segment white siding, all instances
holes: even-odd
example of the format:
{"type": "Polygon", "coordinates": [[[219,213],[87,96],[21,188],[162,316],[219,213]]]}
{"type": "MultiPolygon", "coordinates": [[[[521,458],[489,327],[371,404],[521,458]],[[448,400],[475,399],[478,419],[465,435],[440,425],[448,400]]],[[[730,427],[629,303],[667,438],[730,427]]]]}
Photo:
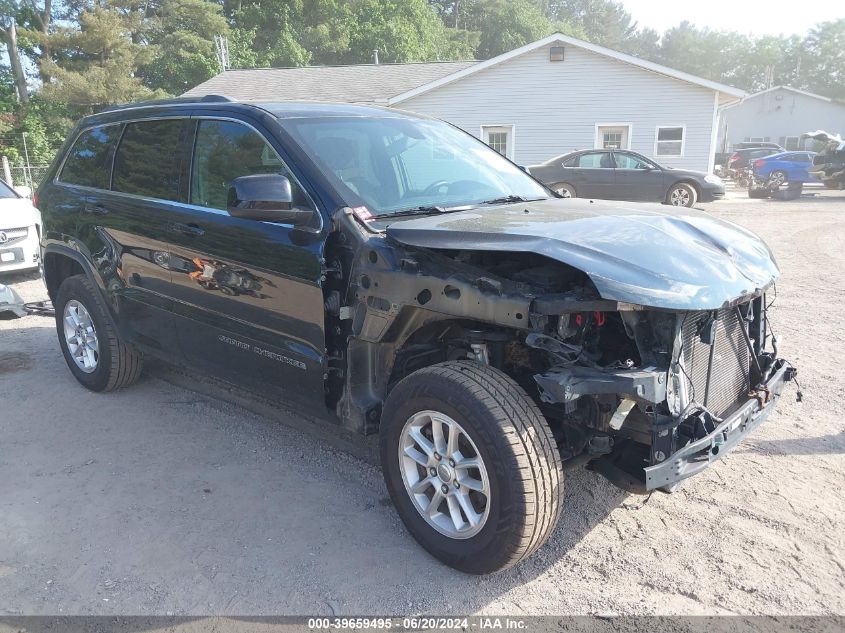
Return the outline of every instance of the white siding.
{"type": "Polygon", "coordinates": [[[729,151],[735,143],[741,142],[747,137],[768,137],[771,142],[779,143],[781,137],[790,136],[799,136],[804,133],[821,129],[831,133],[840,133],[845,135],[845,104],[826,101],[788,90],[778,89],[746,99],[742,104],[723,109],[720,138],[727,136],[725,151],[729,151]]]}
{"type": "Polygon", "coordinates": [[[543,47],[397,104],[399,108],[442,118],[479,137],[482,125],[514,125],[514,162],[525,165],[535,164],[572,150],[595,147],[596,123],[631,123],[630,149],[653,157],[657,126],[686,126],[683,157],[657,158],[667,165],[707,171],[709,166],[715,104],[714,91],[655,73],[572,46],[566,46],[564,62],[550,62],[548,47],[543,47]]]}

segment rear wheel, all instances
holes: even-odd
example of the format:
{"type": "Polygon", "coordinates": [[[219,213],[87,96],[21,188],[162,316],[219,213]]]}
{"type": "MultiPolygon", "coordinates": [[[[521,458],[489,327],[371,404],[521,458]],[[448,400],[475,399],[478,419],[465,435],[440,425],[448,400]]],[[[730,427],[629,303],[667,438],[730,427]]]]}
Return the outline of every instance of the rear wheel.
{"type": "Polygon", "coordinates": [[[567,183],[557,183],[550,188],[564,198],[573,198],[577,197],[576,192],[573,186],[567,183]]]}
{"type": "Polygon", "coordinates": [[[393,389],[384,406],[380,438],[383,475],[395,507],[409,531],[426,550],[446,564],[465,572],[479,574],[495,572],[512,566],[538,549],[547,539],[557,523],[563,496],[563,476],[559,453],[550,430],[538,408],[521,387],[501,371],[473,362],[453,361],[424,368],[406,377],[393,389]]]}
{"type": "Polygon", "coordinates": [[[780,170],[776,170],[771,174],[769,179],[772,184],[778,186],[785,184],[788,180],[788,176],[784,171],[780,170]]]}
{"type": "Polygon", "coordinates": [[[695,188],[691,185],[687,183],[677,183],[671,187],[668,193],[667,198],[668,203],[673,206],[688,207],[693,207],[697,200],[697,194],[695,188]]]}
{"type": "Polygon", "coordinates": [[[92,391],[109,391],[131,384],[137,380],[142,370],[142,358],[139,352],[119,338],[107,314],[107,309],[99,291],[85,275],[75,275],[64,280],[58,290],[55,305],[56,324],[60,346],[69,368],[79,382],[92,391]]]}

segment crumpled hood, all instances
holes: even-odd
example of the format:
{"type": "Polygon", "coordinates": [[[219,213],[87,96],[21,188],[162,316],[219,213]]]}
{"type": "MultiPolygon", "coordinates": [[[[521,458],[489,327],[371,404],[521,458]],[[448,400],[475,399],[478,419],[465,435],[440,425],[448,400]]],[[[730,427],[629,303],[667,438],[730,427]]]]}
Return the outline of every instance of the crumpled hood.
{"type": "Polygon", "coordinates": [[[779,275],[779,270],[767,245],[748,230],[697,211],[657,205],[571,199],[551,199],[541,201],[484,208],[392,222],[386,229],[387,236],[406,245],[427,248],[538,253],[581,270],[589,276],[603,299],[667,309],[690,310],[716,309],[731,301],[767,288],[779,275]]]}
{"type": "Polygon", "coordinates": [[[32,226],[34,224],[41,224],[40,214],[28,199],[22,198],[4,198],[0,200],[0,231],[7,229],[32,226]]]}

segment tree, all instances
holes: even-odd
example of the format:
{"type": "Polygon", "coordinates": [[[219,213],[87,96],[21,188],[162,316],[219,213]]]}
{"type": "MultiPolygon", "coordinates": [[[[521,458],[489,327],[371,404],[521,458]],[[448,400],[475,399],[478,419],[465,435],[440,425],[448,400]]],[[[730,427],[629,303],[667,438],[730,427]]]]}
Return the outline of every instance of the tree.
{"type": "MultiPolygon", "coordinates": [[[[379,50],[380,61],[397,62],[466,59],[473,57],[472,42],[469,38],[450,37],[446,28],[425,0],[354,0],[349,3],[352,13],[352,23],[348,50],[339,56],[339,61],[346,63],[359,63],[371,61],[373,50],[379,50]]],[[[318,57],[319,61],[329,62],[318,57]]]]}
{"type": "Polygon", "coordinates": [[[479,32],[480,38],[476,54],[479,59],[487,59],[516,48],[550,34],[554,30],[551,22],[537,7],[531,0],[485,0],[465,4],[464,15],[462,23],[465,29],[479,32]]]}
{"type": "Polygon", "coordinates": [[[621,4],[612,0],[534,0],[538,7],[551,20],[564,22],[582,31],[587,40],[617,50],[623,49],[626,43],[636,32],[637,25],[621,4]]]}
{"type": "Polygon", "coordinates": [[[804,85],[807,89],[836,98],[845,99],[845,18],[834,21],[823,22],[811,30],[804,43],[808,61],[802,69],[807,79],[804,85]]]}
{"type": "Polygon", "coordinates": [[[243,0],[238,3],[224,3],[224,11],[230,19],[238,58],[252,58],[261,66],[299,66],[313,64],[366,63],[372,61],[372,52],[378,48],[382,62],[421,61],[472,57],[474,40],[450,32],[425,0],[256,0],[243,0]],[[244,44],[248,44],[251,55],[244,50],[244,44]]]}
{"type": "Polygon", "coordinates": [[[33,33],[39,44],[51,50],[62,51],[62,58],[41,61],[43,72],[52,79],[42,87],[43,94],[49,99],[70,104],[94,108],[110,104],[129,102],[165,94],[161,89],[152,90],[144,85],[137,73],[139,67],[152,61],[152,50],[143,44],[147,27],[142,13],[130,1],[105,7],[97,6],[80,14],[78,28],[61,26],[48,35],[33,33]]]}
{"type": "Polygon", "coordinates": [[[179,94],[211,77],[220,70],[213,45],[214,35],[228,35],[228,24],[223,15],[221,6],[207,0],[160,0],[148,3],[145,18],[148,22],[145,32],[145,42],[151,50],[150,60],[139,68],[138,74],[145,86],[152,90],[162,90],[170,94],[179,94]]]}
{"type": "Polygon", "coordinates": [[[15,16],[12,12],[14,6],[7,0],[2,0],[0,3],[0,10],[9,12],[7,17],[0,18],[0,39],[2,39],[5,45],[10,64],[10,71],[14,80],[14,84],[16,89],[17,100],[22,103],[26,103],[29,98],[26,76],[24,72],[18,47],[16,20],[15,16]]]}

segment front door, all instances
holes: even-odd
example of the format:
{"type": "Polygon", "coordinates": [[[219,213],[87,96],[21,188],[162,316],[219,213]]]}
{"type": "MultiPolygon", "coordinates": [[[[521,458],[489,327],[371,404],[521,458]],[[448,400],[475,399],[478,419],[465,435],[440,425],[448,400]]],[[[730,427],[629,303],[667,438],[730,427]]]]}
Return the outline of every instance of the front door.
{"type": "Polygon", "coordinates": [[[170,266],[172,272],[178,332],[184,355],[192,363],[261,389],[279,388],[309,404],[323,405],[324,344],[324,302],[320,284],[323,241],[320,234],[282,224],[231,217],[226,211],[229,184],[235,177],[263,173],[282,173],[292,181],[295,205],[317,208],[265,138],[249,125],[231,120],[200,119],[196,122],[188,204],[173,219],[175,229],[170,266]]]}
{"type": "Polygon", "coordinates": [[[614,198],[619,200],[640,201],[663,201],[665,194],[662,171],[658,166],[643,158],[632,153],[617,151],[613,153],[615,165],[614,198]]]}

